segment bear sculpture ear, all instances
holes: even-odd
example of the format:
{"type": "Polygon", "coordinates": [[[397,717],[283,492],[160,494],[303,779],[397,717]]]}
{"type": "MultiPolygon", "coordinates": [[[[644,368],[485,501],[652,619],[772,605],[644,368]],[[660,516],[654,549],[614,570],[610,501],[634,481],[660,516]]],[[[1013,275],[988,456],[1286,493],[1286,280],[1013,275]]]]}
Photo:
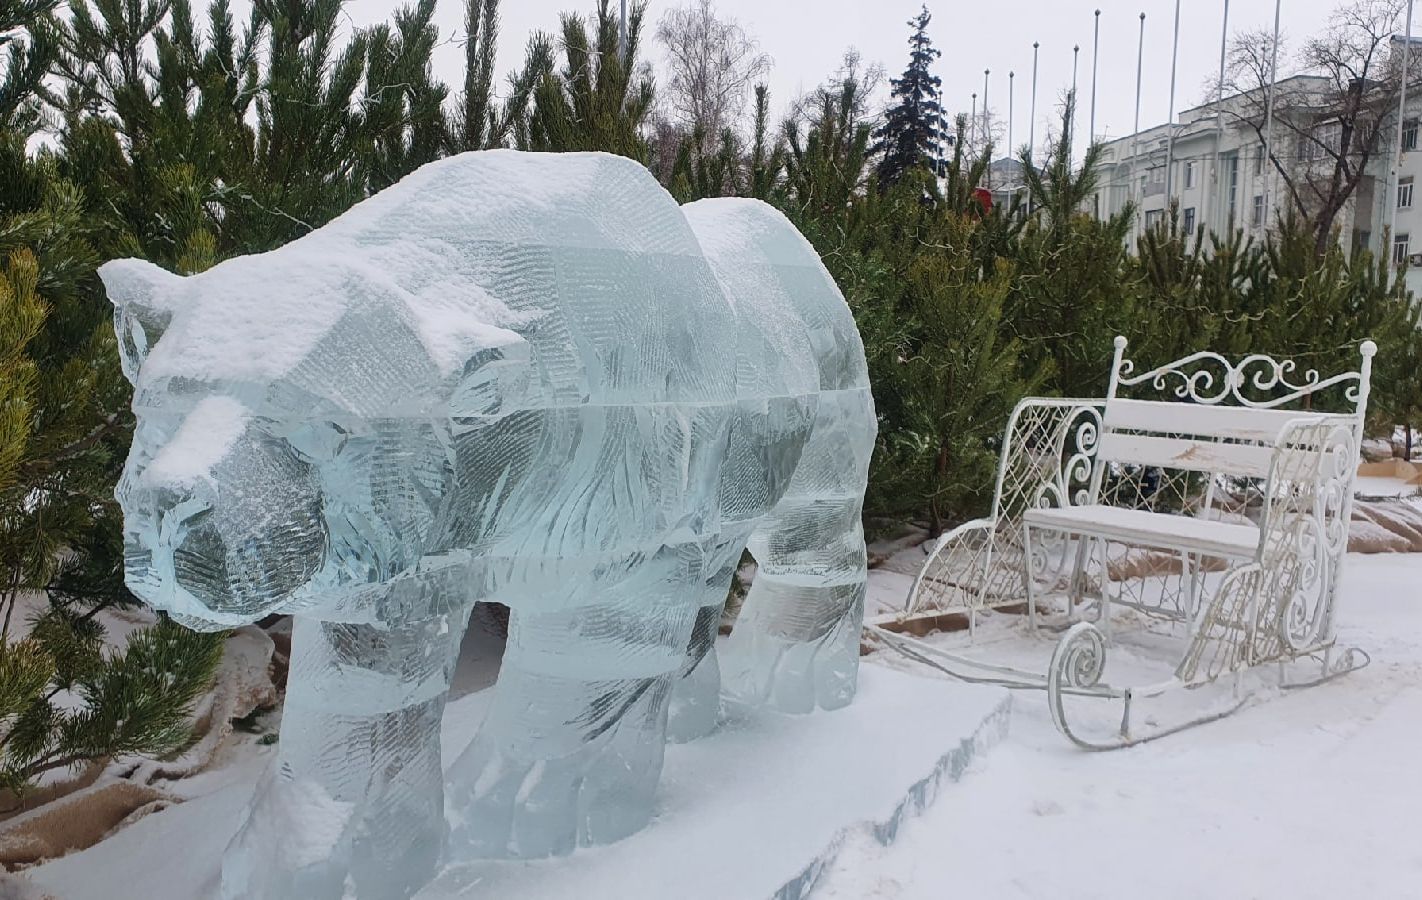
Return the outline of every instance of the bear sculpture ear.
{"type": "Polygon", "coordinates": [[[115,308],[115,328],[119,341],[121,364],[125,375],[131,383],[136,383],[138,372],[152,347],[159,339],[171,321],[172,311],[169,305],[171,290],[182,278],[151,263],[136,258],[110,261],[99,268],[98,273],[115,308]]]}

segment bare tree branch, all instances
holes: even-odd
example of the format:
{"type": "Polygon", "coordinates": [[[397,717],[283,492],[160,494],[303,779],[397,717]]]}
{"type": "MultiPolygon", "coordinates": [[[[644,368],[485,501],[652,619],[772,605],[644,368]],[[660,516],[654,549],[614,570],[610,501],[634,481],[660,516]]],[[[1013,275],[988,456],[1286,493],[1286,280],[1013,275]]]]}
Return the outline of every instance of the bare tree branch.
{"type": "MultiPolygon", "coordinates": [[[[1315,237],[1316,248],[1321,254],[1334,238],[1334,228],[1377,158],[1389,152],[1388,125],[1396,107],[1403,74],[1393,54],[1393,39],[1407,0],[1354,0],[1333,12],[1327,31],[1308,40],[1295,58],[1296,69],[1306,74],[1278,80],[1275,88],[1272,144],[1268,161],[1286,188],[1292,211],[1305,221],[1315,237]]],[[[1267,101],[1274,41],[1270,32],[1256,30],[1237,34],[1230,46],[1224,91],[1237,96],[1221,111],[1237,127],[1253,134],[1263,148],[1268,128],[1267,101]]]]}
{"type": "Polygon", "coordinates": [[[768,55],[760,51],[758,42],[733,18],[719,16],[711,0],[692,0],[686,5],[670,9],[662,16],[657,29],[657,38],[666,55],[670,77],[661,93],[672,121],[690,133],[699,135],[704,145],[701,149],[709,152],[726,129],[737,130],[744,121],[749,95],[754,84],[771,69],[772,61],[768,55]]]}

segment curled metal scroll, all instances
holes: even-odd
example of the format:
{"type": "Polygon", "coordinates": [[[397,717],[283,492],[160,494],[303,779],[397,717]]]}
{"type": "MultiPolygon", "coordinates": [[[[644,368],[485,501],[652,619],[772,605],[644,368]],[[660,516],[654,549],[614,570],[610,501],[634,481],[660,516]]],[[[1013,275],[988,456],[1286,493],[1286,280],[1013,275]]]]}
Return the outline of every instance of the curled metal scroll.
{"type": "Polygon", "coordinates": [[[1201,351],[1135,376],[1134,363],[1124,359],[1117,370],[1118,385],[1128,387],[1148,383],[1157,390],[1172,395],[1177,399],[1207,405],[1216,405],[1228,400],[1253,408],[1273,408],[1334,386],[1346,384],[1345,397],[1351,402],[1357,403],[1360,395],[1362,376],[1360,372],[1348,372],[1324,379],[1317,369],[1300,370],[1295,360],[1254,354],[1235,362],[1215,352],[1201,351]],[[1247,395],[1246,390],[1261,393],[1279,392],[1278,396],[1257,399],[1247,395]]]}

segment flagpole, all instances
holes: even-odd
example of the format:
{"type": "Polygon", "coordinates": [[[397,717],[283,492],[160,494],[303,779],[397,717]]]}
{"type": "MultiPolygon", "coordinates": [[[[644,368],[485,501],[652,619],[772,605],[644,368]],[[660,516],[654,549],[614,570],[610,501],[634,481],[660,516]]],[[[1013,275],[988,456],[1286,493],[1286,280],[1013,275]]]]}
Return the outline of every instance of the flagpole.
{"type": "Polygon", "coordinates": [[[977,113],[977,92],[972,93],[972,110],[970,118],[971,125],[970,130],[970,148],[975,147],[977,136],[977,126],[978,122],[977,113]]]}
{"type": "Polygon", "coordinates": [[[1213,187],[1207,203],[1207,222],[1212,221],[1211,216],[1214,206],[1221,201],[1222,183],[1220,175],[1220,155],[1223,138],[1224,111],[1223,106],[1226,69],[1228,29],[1230,0],[1224,0],[1219,70],[1219,79],[1217,87],[1216,134],[1211,173],[1213,187]]]}
{"type": "MultiPolygon", "coordinates": [[[[1406,36],[1404,46],[1400,93],[1399,101],[1396,152],[1393,157],[1393,167],[1394,185],[1391,197],[1391,209],[1388,242],[1392,241],[1396,231],[1398,208],[1397,196],[1400,183],[1400,169],[1408,84],[1410,73],[1410,52],[1412,37],[1413,0],[1408,0],[1407,11],[1406,36]]],[[[1387,247],[1389,255],[1392,247],[1387,247]]]]}
{"type": "Polygon", "coordinates": [[[1036,118],[1035,114],[1037,94],[1039,42],[1034,42],[1033,47],[1034,52],[1033,63],[1029,126],[1029,157],[1035,166],[1035,130],[1036,118]]]}
{"type": "Polygon", "coordinates": [[[993,143],[993,124],[987,116],[987,76],[993,74],[992,68],[984,68],[983,73],[983,153],[988,156],[987,176],[988,186],[993,186],[993,155],[988,154],[987,148],[993,143]]]}
{"type": "Polygon", "coordinates": [[[1271,197],[1273,153],[1273,128],[1275,93],[1277,78],[1277,63],[1282,0],[1276,0],[1276,5],[1271,56],[1270,79],[1266,103],[1266,132],[1264,152],[1264,169],[1263,218],[1261,228],[1267,230],[1271,207],[1271,197]]]}
{"type": "MultiPolygon", "coordinates": [[[[1132,139],[1131,194],[1133,198],[1137,197],[1137,188],[1136,169],[1139,163],[1138,154],[1142,89],[1143,57],[1145,26],[1147,16],[1145,12],[1140,12],[1140,21],[1138,51],[1134,127],[1132,139]]],[[[1139,221],[1139,207],[1141,198],[1137,198],[1136,209],[1136,217],[1139,221]]]]}
{"type": "MultiPolygon", "coordinates": [[[[1039,42],[1034,42],[1033,47],[1034,54],[1033,61],[1031,99],[1030,104],[1028,163],[1035,170],[1035,132],[1036,118],[1035,114],[1037,97],[1039,42]]],[[[1033,197],[1029,188],[1027,195],[1028,214],[1032,213],[1033,203],[1033,197]]]]}
{"type": "Polygon", "coordinates": [[[619,32],[619,53],[625,65],[627,58],[628,29],[627,24],[627,0],[621,0],[620,7],[619,32]]]}
{"type": "Polygon", "coordinates": [[[1095,19],[1094,30],[1092,68],[1092,77],[1089,133],[1088,138],[1088,145],[1095,142],[1096,128],[1097,80],[1099,49],[1099,31],[1101,11],[1098,7],[1094,14],[1095,19]]]}
{"type": "Polygon", "coordinates": [[[1175,108],[1177,73],[1180,19],[1180,0],[1175,0],[1174,33],[1172,55],[1169,108],[1167,124],[1167,152],[1165,182],[1165,208],[1169,210],[1173,197],[1173,176],[1175,124],[1175,108]]]}
{"type": "Polygon", "coordinates": [[[1013,142],[1014,138],[1015,94],[1015,71],[1009,71],[1009,99],[1008,148],[1009,156],[1016,151],[1013,142]]]}

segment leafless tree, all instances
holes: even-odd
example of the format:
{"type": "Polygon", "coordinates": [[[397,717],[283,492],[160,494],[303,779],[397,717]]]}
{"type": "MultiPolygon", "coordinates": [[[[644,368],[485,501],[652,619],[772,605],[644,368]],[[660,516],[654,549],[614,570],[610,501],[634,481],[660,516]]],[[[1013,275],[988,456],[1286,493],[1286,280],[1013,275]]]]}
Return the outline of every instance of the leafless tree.
{"type": "MultiPolygon", "coordinates": [[[[1336,223],[1369,174],[1370,164],[1390,152],[1401,80],[1400,54],[1394,55],[1393,37],[1397,32],[1407,0],[1353,0],[1332,12],[1326,32],[1307,41],[1293,60],[1300,77],[1278,80],[1274,91],[1273,130],[1268,159],[1286,196],[1277,200],[1276,209],[1287,203],[1314,234],[1316,251],[1322,254],[1335,238],[1336,223]]],[[[1240,95],[1237,102],[1225,104],[1225,115],[1256,136],[1262,154],[1268,134],[1268,97],[1274,51],[1272,33],[1258,30],[1239,33],[1230,43],[1225,92],[1240,95]]],[[[1412,79],[1422,70],[1414,53],[1412,79]]],[[[1282,39],[1278,56],[1287,60],[1282,39]]]]}
{"type": "Polygon", "coordinates": [[[841,96],[846,83],[853,83],[851,118],[854,122],[868,121],[871,106],[882,101],[875,97],[888,79],[884,65],[876,62],[866,62],[860,52],[852,46],[844,51],[839,67],[822,84],[793,101],[787,118],[803,124],[818,120],[822,115],[828,98],[831,105],[841,96]]]}
{"type": "Polygon", "coordinates": [[[688,4],[667,10],[658,24],[656,36],[666,55],[669,76],[661,93],[671,122],[688,133],[698,135],[706,151],[719,142],[725,128],[737,129],[743,122],[751,88],[772,66],[771,58],[760,50],[758,42],[733,18],[720,16],[711,0],[690,0],[688,4]]]}
{"type": "MultiPolygon", "coordinates": [[[[966,124],[966,131],[963,139],[966,157],[976,159],[989,152],[996,156],[1012,156],[1013,149],[1006,146],[1007,130],[1007,122],[996,110],[990,109],[984,110],[980,105],[975,114],[967,113],[960,113],[966,124]]],[[[953,123],[948,123],[947,134],[953,135],[953,123]]],[[[945,149],[951,156],[951,146],[945,149]]]]}

